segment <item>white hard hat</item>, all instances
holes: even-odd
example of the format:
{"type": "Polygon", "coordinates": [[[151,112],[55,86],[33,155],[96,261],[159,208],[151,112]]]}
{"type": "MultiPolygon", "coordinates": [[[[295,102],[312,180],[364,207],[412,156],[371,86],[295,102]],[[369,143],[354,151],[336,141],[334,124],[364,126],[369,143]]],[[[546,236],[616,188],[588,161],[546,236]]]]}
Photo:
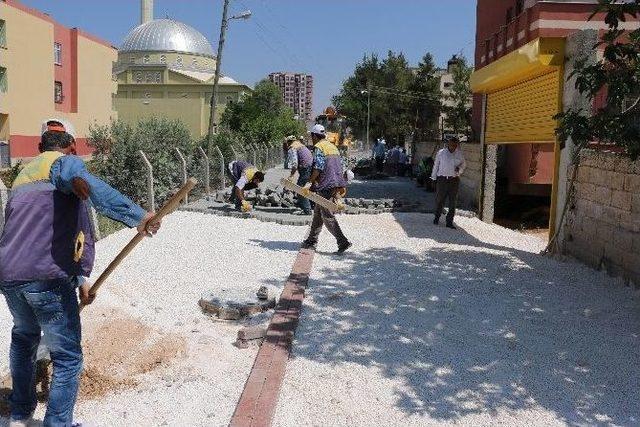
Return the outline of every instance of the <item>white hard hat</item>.
{"type": "Polygon", "coordinates": [[[50,130],[55,131],[65,132],[71,135],[75,139],[76,135],[75,130],[72,124],[66,120],[58,118],[51,118],[46,120],[42,123],[41,130],[41,135],[50,130]]]}
{"type": "Polygon", "coordinates": [[[319,124],[315,124],[311,129],[310,133],[320,135],[325,135],[325,129],[323,125],[319,124]]]}

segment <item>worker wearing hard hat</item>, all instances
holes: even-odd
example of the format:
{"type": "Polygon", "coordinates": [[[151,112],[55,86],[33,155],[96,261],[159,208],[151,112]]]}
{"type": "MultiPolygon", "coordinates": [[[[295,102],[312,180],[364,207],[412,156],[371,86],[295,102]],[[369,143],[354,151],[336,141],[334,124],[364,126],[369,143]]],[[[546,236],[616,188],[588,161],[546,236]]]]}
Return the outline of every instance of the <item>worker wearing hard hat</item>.
{"type": "Polygon", "coordinates": [[[233,187],[231,193],[230,202],[234,204],[237,210],[244,212],[248,212],[252,210],[252,206],[245,198],[245,191],[257,188],[260,183],[264,181],[265,174],[246,161],[240,160],[238,161],[233,161],[228,164],[228,171],[233,183],[233,187]]]}
{"type": "Polygon", "coordinates": [[[89,293],[89,284],[82,278],[90,276],[93,267],[95,243],[86,201],[90,200],[99,212],[130,227],[137,227],[139,233],[154,234],[159,229],[160,223],[151,223],[152,213],[147,212],[120,193],[88,172],[82,159],[77,156],[73,127],[61,119],[51,119],[44,123],[39,149],[42,153],[25,166],[14,181],[7,205],[5,222],[0,241],[0,287],[13,317],[10,357],[12,383],[10,427],[28,426],[37,403],[34,379],[36,352],[42,333],[49,349],[53,365],[53,377],[50,388],[48,405],[44,420],[44,426],[71,426],[82,366],[81,333],[77,287],[82,304],[90,304],[94,299],[89,293]]]}
{"type": "MultiPolygon", "coordinates": [[[[308,183],[311,176],[313,161],[313,153],[302,143],[300,139],[294,136],[287,137],[288,153],[288,166],[290,170],[289,180],[293,180],[297,171],[298,174],[297,185],[303,187],[308,183]]],[[[298,204],[306,216],[312,214],[310,200],[301,196],[298,199],[298,204]]]]}
{"type": "MultiPolygon", "coordinates": [[[[310,192],[312,188],[320,195],[328,199],[334,198],[340,194],[347,185],[347,180],[344,173],[341,157],[337,147],[326,139],[325,127],[317,123],[310,131],[311,137],[315,147],[313,168],[310,181],[304,188],[306,192],[310,192]]],[[[336,238],[338,246],[338,253],[343,253],[352,245],[343,233],[334,214],[316,203],[314,211],[312,222],[308,237],[303,243],[303,248],[315,248],[318,242],[318,238],[324,224],[332,235],[336,238]]]]}

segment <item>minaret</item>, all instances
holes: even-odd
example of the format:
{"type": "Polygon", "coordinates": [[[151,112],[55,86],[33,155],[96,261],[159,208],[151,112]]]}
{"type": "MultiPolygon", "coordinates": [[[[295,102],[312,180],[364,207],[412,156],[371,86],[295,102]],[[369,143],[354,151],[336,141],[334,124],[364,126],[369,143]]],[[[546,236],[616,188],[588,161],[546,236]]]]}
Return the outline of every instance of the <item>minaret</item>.
{"type": "Polygon", "coordinates": [[[141,24],[143,24],[152,21],[154,18],[154,0],[141,0],[141,24]]]}

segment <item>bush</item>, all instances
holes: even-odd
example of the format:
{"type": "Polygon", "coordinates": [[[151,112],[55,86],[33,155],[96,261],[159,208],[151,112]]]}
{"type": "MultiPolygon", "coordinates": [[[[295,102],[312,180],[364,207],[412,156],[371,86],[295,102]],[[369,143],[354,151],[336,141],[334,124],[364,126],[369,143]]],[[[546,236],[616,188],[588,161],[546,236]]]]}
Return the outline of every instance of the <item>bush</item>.
{"type": "Polygon", "coordinates": [[[197,160],[196,144],[191,138],[189,131],[181,122],[155,118],[141,120],[134,126],[116,120],[109,125],[95,127],[90,130],[89,143],[95,150],[91,168],[95,174],[143,206],[147,206],[147,191],[146,168],[138,151],[143,150],[153,167],[156,206],[161,205],[181,183],[181,169],[174,148],[179,148],[187,160],[187,167],[190,172],[197,160]]]}

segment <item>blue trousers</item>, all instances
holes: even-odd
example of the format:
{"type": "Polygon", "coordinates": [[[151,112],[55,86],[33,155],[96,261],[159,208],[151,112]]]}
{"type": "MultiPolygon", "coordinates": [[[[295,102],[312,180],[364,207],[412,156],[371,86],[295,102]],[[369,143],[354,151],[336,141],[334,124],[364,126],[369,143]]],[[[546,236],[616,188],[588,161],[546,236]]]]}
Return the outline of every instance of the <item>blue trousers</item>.
{"type": "MultiPolygon", "coordinates": [[[[312,172],[312,167],[305,167],[307,168],[300,167],[298,170],[299,175],[297,185],[303,187],[309,182],[312,172]]],[[[298,205],[305,213],[310,214],[312,209],[310,200],[302,196],[298,196],[297,201],[298,205]]]]}
{"type": "Polygon", "coordinates": [[[49,349],[53,366],[53,375],[50,389],[48,405],[43,424],[44,427],[71,427],[73,420],[73,413],[79,386],[79,379],[82,369],[81,329],[78,299],[76,291],[77,278],[42,281],[15,284],[8,282],[0,283],[0,289],[4,295],[13,319],[13,325],[10,349],[10,365],[13,387],[10,399],[12,420],[25,420],[31,415],[37,404],[36,395],[35,376],[36,354],[42,333],[49,349]]]}

